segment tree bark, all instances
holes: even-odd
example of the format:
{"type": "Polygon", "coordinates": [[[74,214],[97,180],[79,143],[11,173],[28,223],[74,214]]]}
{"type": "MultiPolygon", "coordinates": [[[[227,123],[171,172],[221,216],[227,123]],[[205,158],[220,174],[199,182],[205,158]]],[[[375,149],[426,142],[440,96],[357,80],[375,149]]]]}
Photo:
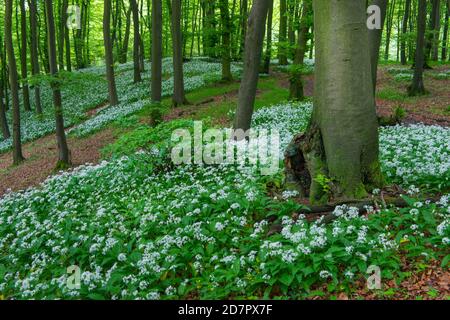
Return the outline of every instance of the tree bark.
{"type": "Polygon", "coordinates": [[[20,0],[21,24],[21,47],[20,51],[21,69],[21,78],[25,81],[22,85],[23,104],[25,111],[31,111],[29,91],[29,88],[26,80],[28,76],[27,67],[27,19],[25,4],[25,0],[20,0]]]}
{"type": "Polygon", "coordinates": [[[410,14],[411,8],[411,0],[406,0],[404,14],[402,24],[401,45],[400,53],[401,57],[401,63],[402,65],[406,65],[407,61],[406,48],[406,36],[408,29],[408,22],[410,14]]]}
{"type": "Polygon", "coordinates": [[[162,90],[162,6],[161,1],[157,0],[152,0],[152,57],[151,80],[151,89],[152,101],[157,102],[161,102],[162,90]]]}
{"type": "Polygon", "coordinates": [[[241,129],[246,131],[250,128],[259,76],[259,67],[261,62],[262,50],[263,46],[266,20],[270,4],[270,0],[260,0],[254,2],[250,14],[248,21],[247,34],[245,44],[245,54],[243,72],[241,83],[239,91],[238,104],[234,126],[234,130],[241,129]]]}
{"type": "Polygon", "coordinates": [[[1,78],[0,81],[0,127],[2,134],[3,139],[7,139],[10,138],[10,133],[8,124],[6,116],[6,107],[3,100],[4,99],[3,90],[3,82],[1,78]]]}
{"type": "MultiPolygon", "coordinates": [[[[52,81],[51,86],[53,94],[53,100],[55,111],[56,135],[58,150],[58,159],[57,168],[64,168],[70,165],[70,155],[64,128],[64,120],[63,116],[61,92],[57,81],[52,81]]],[[[53,13],[52,0],[45,0],[47,24],[49,58],[50,68],[50,72],[53,77],[57,77],[58,70],[56,44],[55,25],[53,13]]]]}
{"type": "Polygon", "coordinates": [[[279,45],[278,52],[279,64],[282,65],[287,65],[288,63],[286,51],[287,29],[287,0],[280,0],[280,17],[279,38],[279,45]]]}
{"type": "Polygon", "coordinates": [[[19,97],[18,76],[13,44],[12,35],[12,0],[5,0],[5,44],[8,61],[9,77],[11,96],[12,103],[13,123],[13,164],[16,165],[20,164],[24,159],[22,151],[21,136],[20,110],[19,97]]]}
{"type": "Polygon", "coordinates": [[[312,14],[312,0],[304,0],[303,3],[302,15],[299,28],[298,35],[298,42],[294,62],[295,67],[292,71],[290,75],[290,91],[289,100],[304,100],[304,95],[302,77],[302,71],[301,69],[304,64],[304,60],[306,52],[307,47],[308,34],[310,27],[310,18],[312,14]]]}
{"type": "Polygon", "coordinates": [[[445,17],[443,35],[443,42],[441,54],[441,59],[444,63],[447,59],[448,43],[448,41],[449,23],[450,7],[450,0],[447,0],[445,17]]]}
{"type": "Polygon", "coordinates": [[[119,102],[117,94],[114,71],[114,62],[112,46],[111,37],[111,0],[105,0],[104,3],[103,29],[104,41],[105,54],[106,74],[107,79],[108,83],[109,101],[111,106],[117,105],[119,102]]]}
{"type": "Polygon", "coordinates": [[[381,12],[381,24],[382,28],[378,29],[370,30],[369,33],[369,45],[371,64],[372,81],[373,87],[373,92],[375,96],[377,81],[377,74],[378,66],[380,51],[380,47],[382,38],[383,28],[385,22],[386,16],[389,0],[372,0],[372,5],[375,5],[379,7],[381,12]]]}
{"type": "Polygon", "coordinates": [[[266,42],[266,49],[264,55],[263,63],[261,73],[265,74],[269,74],[270,64],[272,53],[272,32],[273,10],[273,0],[270,0],[270,2],[267,21],[266,42]]]}
{"type": "Polygon", "coordinates": [[[172,24],[171,22],[172,30],[173,56],[174,89],[173,96],[173,103],[174,107],[188,103],[185,97],[184,86],[183,61],[183,46],[181,30],[181,0],[172,0],[172,24]]]}
{"type": "Polygon", "coordinates": [[[356,199],[365,198],[370,190],[383,184],[378,157],[379,149],[378,126],[374,105],[368,37],[368,30],[366,24],[366,0],[343,1],[339,0],[314,0],[314,12],[316,55],[314,110],[311,122],[306,133],[296,137],[286,153],[287,177],[291,176],[291,169],[294,169],[296,180],[303,183],[301,190],[314,203],[328,202],[332,199],[356,199]],[[327,178],[330,190],[324,190],[320,181],[327,178]]]}
{"type": "Polygon", "coordinates": [[[418,27],[417,34],[416,47],[415,64],[415,68],[413,80],[411,85],[408,89],[408,94],[411,96],[422,95],[426,93],[423,80],[423,73],[425,61],[424,49],[425,43],[426,19],[427,8],[426,7],[426,0],[419,0],[418,15],[417,21],[418,27]]]}
{"type": "Polygon", "coordinates": [[[130,0],[130,6],[132,11],[133,19],[134,40],[133,45],[133,49],[134,71],[134,83],[137,83],[142,81],[141,75],[140,72],[140,38],[139,15],[139,11],[138,6],[136,0],[130,0]]]}
{"type": "Polygon", "coordinates": [[[220,8],[222,27],[222,50],[221,54],[222,58],[222,80],[227,82],[232,81],[233,77],[231,71],[231,29],[232,27],[230,19],[229,6],[228,0],[220,0],[220,8]]]}
{"type": "MultiPolygon", "coordinates": [[[[38,53],[38,36],[37,29],[38,31],[37,14],[37,0],[28,0],[30,11],[30,17],[31,49],[31,57],[32,75],[35,76],[40,74],[39,60],[38,53]]],[[[42,114],[42,108],[40,94],[40,88],[38,84],[35,84],[34,87],[35,105],[35,109],[37,114],[42,114]]]]}

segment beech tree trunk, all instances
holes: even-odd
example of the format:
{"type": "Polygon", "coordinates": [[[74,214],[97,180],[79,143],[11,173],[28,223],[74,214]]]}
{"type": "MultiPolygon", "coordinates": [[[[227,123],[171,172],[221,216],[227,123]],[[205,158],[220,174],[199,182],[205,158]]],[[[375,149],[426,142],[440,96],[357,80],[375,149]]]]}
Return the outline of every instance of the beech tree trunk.
{"type": "MultiPolygon", "coordinates": [[[[30,19],[31,53],[31,57],[32,75],[34,76],[40,74],[39,59],[38,52],[38,35],[37,30],[38,32],[37,11],[37,0],[30,0],[28,1],[30,12],[30,19]]],[[[42,108],[40,94],[40,89],[39,85],[35,84],[34,87],[35,105],[35,109],[37,114],[42,114],[42,108]]]]}
{"type": "Polygon", "coordinates": [[[314,203],[326,202],[335,199],[358,199],[366,197],[370,190],[383,184],[378,157],[379,149],[378,126],[377,117],[375,112],[368,37],[368,30],[366,24],[366,0],[343,1],[339,0],[314,0],[314,11],[316,58],[314,109],[311,122],[305,134],[298,135],[291,144],[286,153],[287,183],[294,181],[300,184],[299,190],[314,203]],[[324,190],[319,178],[328,178],[330,191],[324,190]]]}
{"type": "Polygon", "coordinates": [[[287,30],[287,0],[280,0],[280,16],[279,37],[279,45],[278,52],[279,64],[282,65],[287,65],[288,63],[286,50],[287,30]]]}
{"type": "Polygon", "coordinates": [[[222,80],[227,82],[233,79],[231,71],[231,29],[232,27],[230,17],[228,0],[220,0],[220,8],[222,27],[222,50],[221,54],[222,60],[222,80]]]}
{"type": "Polygon", "coordinates": [[[424,52],[425,42],[426,20],[427,7],[426,6],[426,0],[419,0],[418,15],[417,22],[418,26],[417,35],[416,46],[415,63],[415,67],[413,80],[411,85],[408,89],[408,94],[411,96],[422,95],[426,93],[423,80],[423,73],[425,62],[425,56],[424,52]]]}
{"type": "Polygon", "coordinates": [[[450,0],[447,0],[445,18],[444,24],[443,37],[442,42],[443,42],[441,54],[441,59],[442,61],[446,61],[447,60],[448,42],[449,23],[450,7],[450,0]]]}
{"type": "Polygon", "coordinates": [[[188,103],[185,97],[184,86],[183,63],[183,46],[181,28],[181,0],[172,0],[172,24],[171,22],[172,30],[173,56],[174,89],[173,96],[173,103],[174,107],[188,103]]]}
{"type": "Polygon", "coordinates": [[[3,90],[3,83],[1,78],[0,80],[0,127],[2,134],[3,139],[7,139],[10,138],[10,134],[9,127],[7,122],[6,113],[6,107],[3,100],[4,99],[3,90]]]}
{"type": "Polygon", "coordinates": [[[389,0],[372,0],[371,4],[379,7],[381,12],[381,29],[369,30],[369,40],[371,65],[373,89],[374,95],[375,95],[377,80],[377,74],[378,66],[380,51],[380,47],[382,38],[383,28],[385,22],[388,5],[389,0]]]}
{"type": "Polygon", "coordinates": [[[407,61],[406,48],[406,36],[408,29],[408,22],[410,14],[411,8],[411,0],[406,0],[404,14],[402,24],[401,45],[400,53],[401,59],[401,63],[402,65],[406,65],[407,61]]]}
{"type": "Polygon", "coordinates": [[[266,48],[264,56],[262,68],[261,73],[268,74],[269,74],[270,65],[272,48],[272,33],[273,11],[273,0],[270,0],[270,2],[267,21],[266,44],[266,48]]]}
{"type": "Polygon", "coordinates": [[[304,99],[304,95],[302,77],[302,72],[301,68],[303,65],[305,56],[308,37],[308,33],[310,28],[310,24],[309,22],[312,15],[312,0],[304,0],[303,3],[302,15],[298,33],[298,41],[294,61],[294,65],[297,67],[290,73],[290,91],[289,100],[300,100],[304,99]]]}
{"type": "MultiPolygon", "coordinates": [[[[64,127],[64,123],[61,93],[58,82],[52,80],[51,85],[53,96],[53,100],[55,111],[56,135],[58,150],[58,159],[57,168],[64,168],[70,165],[70,156],[64,127]]],[[[57,55],[56,44],[55,25],[53,13],[52,0],[45,0],[46,14],[47,22],[48,44],[50,72],[53,77],[57,76],[58,72],[57,55]]]]}
{"type": "Polygon", "coordinates": [[[152,101],[157,102],[161,102],[162,90],[162,6],[161,1],[157,0],[152,0],[152,57],[151,80],[151,89],[152,101]]]}
{"type": "Polygon", "coordinates": [[[114,71],[114,62],[112,46],[111,37],[111,0],[105,0],[104,3],[103,29],[104,41],[105,54],[106,74],[107,79],[108,83],[109,101],[111,106],[117,105],[119,102],[117,94],[114,71]]]}
{"type": "Polygon", "coordinates": [[[22,151],[21,136],[20,110],[19,97],[18,77],[16,61],[14,51],[12,36],[12,0],[5,0],[5,20],[4,24],[5,28],[5,40],[6,52],[8,61],[9,77],[10,88],[12,104],[13,122],[13,164],[16,165],[20,164],[24,159],[22,151]]]}
{"type": "MultiPolygon", "coordinates": [[[[19,5],[20,3],[21,21],[21,46],[20,50],[21,70],[21,79],[26,80],[28,76],[27,67],[27,44],[28,46],[27,37],[27,18],[25,4],[25,0],[20,0],[19,5]]],[[[22,83],[23,106],[26,111],[31,111],[29,89],[27,82],[22,83]]]]}
{"type": "Polygon", "coordinates": [[[248,21],[247,34],[245,44],[245,52],[243,72],[242,78],[239,91],[238,104],[234,127],[235,130],[240,129],[246,131],[250,128],[259,76],[259,69],[261,61],[262,51],[263,46],[266,20],[270,4],[270,0],[259,0],[254,2],[250,14],[248,21]]]}
{"type": "Polygon", "coordinates": [[[133,49],[134,71],[134,83],[141,82],[142,80],[140,72],[140,36],[139,15],[139,11],[138,6],[136,0],[130,0],[130,4],[133,16],[133,26],[134,34],[133,49]]]}

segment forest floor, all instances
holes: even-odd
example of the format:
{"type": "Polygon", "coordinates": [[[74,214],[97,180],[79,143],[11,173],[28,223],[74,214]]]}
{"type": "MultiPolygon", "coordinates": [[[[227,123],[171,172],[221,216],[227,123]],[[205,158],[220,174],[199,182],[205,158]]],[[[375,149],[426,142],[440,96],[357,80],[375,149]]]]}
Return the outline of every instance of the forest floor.
{"type": "MultiPolygon", "coordinates": [[[[403,123],[423,123],[429,125],[450,126],[450,78],[439,79],[434,76],[450,68],[446,66],[437,66],[425,76],[425,85],[430,94],[420,97],[408,97],[405,92],[410,81],[395,76],[391,70],[393,65],[381,65],[379,72],[379,81],[377,95],[378,114],[384,116],[392,115],[399,107],[407,112],[403,123]]],[[[402,270],[405,279],[393,280],[383,283],[383,289],[375,292],[367,290],[365,281],[356,282],[351,294],[338,294],[331,296],[311,295],[311,299],[337,299],[341,300],[354,299],[446,299],[450,296],[450,273],[442,268],[439,262],[424,264],[422,269],[417,269],[417,263],[413,268],[405,259],[402,270]]],[[[28,159],[19,166],[12,166],[12,152],[0,153],[0,197],[9,190],[16,191],[39,185],[49,176],[55,173],[54,168],[57,158],[57,152],[54,134],[24,144],[24,156],[28,159]]],[[[163,103],[168,110],[163,116],[164,121],[186,118],[197,120],[210,118],[213,123],[222,126],[230,126],[230,111],[235,109],[238,93],[239,81],[225,84],[216,84],[206,88],[198,89],[186,95],[190,105],[170,109],[170,99],[164,99],[163,103]]],[[[70,136],[68,140],[74,167],[88,163],[96,164],[108,156],[105,148],[131,130],[127,125],[114,123],[99,131],[84,138],[70,136]]],[[[262,77],[259,84],[255,108],[279,103],[286,100],[288,94],[289,82],[287,73],[273,71],[270,76],[262,77]]],[[[305,79],[305,94],[309,97],[313,97],[314,79],[313,75],[307,75],[305,79]]],[[[149,110],[144,109],[136,114],[138,123],[146,125],[149,121],[149,110]]],[[[100,105],[87,113],[88,117],[94,115],[94,110],[105,105],[100,105]]],[[[321,288],[317,288],[317,292],[325,292],[321,288]]]]}
{"type": "MultiPolygon", "coordinates": [[[[398,107],[406,110],[406,116],[403,120],[404,123],[422,123],[430,125],[450,126],[450,79],[437,79],[432,76],[446,70],[446,66],[437,66],[432,71],[428,71],[425,80],[425,86],[430,94],[420,97],[408,97],[406,92],[409,81],[398,80],[388,71],[393,67],[384,65],[379,68],[377,96],[378,114],[384,116],[392,115],[398,107]]],[[[38,185],[54,173],[54,165],[57,160],[57,152],[54,135],[49,135],[23,145],[24,156],[28,160],[18,166],[12,166],[12,152],[0,153],[0,196],[9,190],[17,191],[38,185]]],[[[187,95],[191,105],[174,108],[164,115],[164,121],[182,118],[192,118],[197,120],[207,118],[211,118],[215,124],[225,126],[230,124],[228,113],[235,108],[239,85],[239,81],[228,84],[216,84],[208,88],[197,90],[187,95]]],[[[98,163],[102,158],[101,149],[113,142],[122,134],[123,130],[115,130],[110,126],[85,138],[70,137],[68,141],[71,152],[72,162],[74,167],[87,163],[98,163]]],[[[286,99],[288,94],[289,82],[287,73],[273,71],[270,76],[261,79],[257,94],[256,108],[280,102],[286,99]]],[[[313,97],[314,75],[306,75],[304,88],[306,97],[313,97]]],[[[87,112],[88,117],[94,115],[97,107],[87,112]]],[[[140,121],[145,123],[148,119],[145,112],[140,121]]],[[[165,99],[163,103],[170,104],[170,99],[165,99]]]]}

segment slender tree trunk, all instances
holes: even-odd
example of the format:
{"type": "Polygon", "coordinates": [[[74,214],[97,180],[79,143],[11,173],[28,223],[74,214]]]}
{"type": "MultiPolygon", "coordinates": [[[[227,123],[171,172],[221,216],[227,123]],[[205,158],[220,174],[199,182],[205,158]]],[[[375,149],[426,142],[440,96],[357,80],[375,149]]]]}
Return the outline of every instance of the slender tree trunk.
{"type": "Polygon", "coordinates": [[[289,100],[304,100],[304,95],[302,77],[302,68],[307,48],[308,32],[310,28],[310,24],[309,22],[312,15],[312,0],[304,0],[303,3],[302,15],[299,27],[298,36],[298,41],[294,63],[295,67],[292,71],[290,77],[290,91],[289,100]]]}
{"type": "Polygon", "coordinates": [[[445,17],[443,34],[441,58],[442,61],[446,61],[447,60],[448,42],[449,22],[450,6],[450,0],[447,0],[446,10],[445,17]]]}
{"type": "Polygon", "coordinates": [[[222,60],[222,81],[232,81],[233,77],[231,71],[231,27],[232,29],[230,18],[229,9],[229,5],[228,0],[220,0],[220,7],[222,27],[222,54],[221,52],[222,60]]]}
{"type": "Polygon", "coordinates": [[[410,14],[411,6],[411,0],[406,0],[404,14],[402,24],[401,45],[400,53],[401,59],[401,63],[402,65],[406,65],[407,61],[406,48],[406,36],[408,29],[408,22],[410,14]]]}
{"type": "Polygon", "coordinates": [[[440,29],[441,25],[440,4],[440,0],[438,0],[436,6],[434,29],[433,38],[432,48],[431,57],[433,61],[438,61],[439,57],[439,47],[440,29]]]}
{"type": "MultiPolygon", "coordinates": [[[[38,36],[37,29],[38,31],[37,14],[37,0],[28,0],[29,7],[30,11],[30,22],[31,44],[31,57],[32,75],[35,76],[40,74],[39,60],[38,53],[38,36]]],[[[42,108],[40,94],[40,88],[38,84],[35,84],[34,87],[35,104],[36,114],[42,114],[42,108]]]]}
{"type": "MultiPolygon", "coordinates": [[[[27,66],[27,19],[25,4],[25,0],[20,0],[21,24],[21,46],[20,50],[21,70],[21,78],[26,81],[27,77],[28,77],[27,66]]],[[[22,83],[23,106],[26,111],[31,111],[29,89],[27,82],[22,83]]]]}
{"type": "Polygon", "coordinates": [[[140,72],[140,36],[139,15],[139,11],[138,6],[136,2],[136,0],[130,0],[130,6],[132,11],[133,17],[134,39],[133,49],[134,71],[134,83],[141,82],[142,80],[140,72]]]}
{"type": "Polygon", "coordinates": [[[279,45],[278,52],[279,64],[282,65],[287,65],[288,63],[286,51],[287,28],[287,0],[280,0],[280,17],[279,38],[279,45]]]}
{"type": "Polygon", "coordinates": [[[67,20],[68,16],[67,14],[68,0],[62,0],[62,4],[60,8],[59,34],[58,49],[58,54],[59,68],[60,70],[64,70],[64,47],[65,43],[64,43],[66,38],[65,35],[66,31],[69,32],[66,29],[67,20]]]}
{"type": "Polygon", "coordinates": [[[240,44],[239,51],[239,56],[242,57],[244,53],[245,47],[245,40],[247,32],[248,9],[248,0],[242,0],[242,9],[241,28],[240,44]]]}
{"type": "Polygon", "coordinates": [[[270,0],[270,2],[267,21],[266,42],[266,48],[263,61],[261,73],[265,74],[269,74],[270,68],[270,64],[272,53],[272,32],[273,10],[273,0],[270,0]]]}
{"type": "Polygon", "coordinates": [[[377,83],[377,76],[378,66],[380,51],[380,47],[382,38],[383,28],[386,16],[389,0],[372,0],[372,5],[375,5],[379,7],[381,12],[381,23],[382,29],[374,29],[369,31],[369,46],[371,63],[373,91],[375,96],[376,87],[377,83]]]}
{"type": "MultiPolygon", "coordinates": [[[[53,100],[55,111],[56,132],[56,136],[58,148],[58,161],[57,168],[64,168],[70,165],[70,153],[68,148],[66,136],[64,128],[64,122],[62,106],[62,100],[59,85],[56,81],[52,81],[51,85],[53,93],[53,100]]],[[[57,57],[56,44],[55,25],[53,13],[52,0],[45,0],[47,24],[49,60],[50,60],[50,72],[53,77],[57,76],[58,72],[57,57]]]]}
{"type": "Polygon", "coordinates": [[[184,86],[183,63],[183,45],[181,29],[181,11],[182,9],[181,0],[172,0],[172,24],[171,22],[172,30],[173,56],[174,89],[173,96],[173,104],[175,107],[188,103],[185,97],[184,86]]]}
{"type": "Polygon", "coordinates": [[[162,90],[162,6],[161,1],[157,0],[152,0],[152,57],[151,80],[151,89],[152,101],[157,102],[161,102],[162,90]]]}
{"type": "Polygon", "coordinates": [[[390,45],[392,30],[394,14],[396,2],[395,0],[391,0],[391,4],[387,7],[385,11],[387,11],[387,17],[385,13],[385,19],[387,18],[386,29],[386,44],[384,58],[386,61],[389,60],[390,49],[390,45]]]}
{"type": "Polygon", "coordinates": [[[10,133],[8,124],[6,116],[6,107],[3,100],[4,99],[3,92],[3,87],[4,87],[2,79],[0,79],[0,127],[2,134],[3,139],[7,139],[10,138],[10,133]]]}
{"type": "Polygon", "coordinates": [[[104,41],[105,55],[106,71],[106,75],[108,83],[109,101],[111,106],[117,105],[119,102],[117,94],[114,71],[114,62],[112,45],[111,38],[111,0],[105,0],[104,3],[103,29],[104,41]]]}
{"type": "MultiPolygon", "coordinates": [[[[435,45],[436,33],[439,33],[439,29],[436,28],[439,24],[439,18],[438,20],[440,9],[440,0],[431,0],[432,5],[432,9],[430,14],[429,27],[429,31],[430,31],[426,36],[426,41],[425,46],[426,44],[425,55],[425,64],[426,62],[427,64],[427,60],[431,58],[432,51],[435,45]]],[[[430,67],[426,64],[425,67],[427,68],[430,67]]]]}
{"type": "Polygon", "coordinates": [[[235,121],[234,128],[236,130],[240,129],[246,131],[250,128],[259,76],[259,67],[261,62],[262,50],[263,46],[266,20],[270,4],[270,0],[260,0],[254,2],[250,14],[248,21],[247,34],[245,44],[245,54],[243,72],[238,99],[238,104],[235,121]]]}
{"type": "Polygon", "coordinates": [[[20,164],[24,159],[22,152],[21,135],[20,110],[19,99],[18,77],[16,61],[14,51],[12,35],[12,0],[5,0],[5,40],[6,50],[8,61],[9,75],[9,79],[11,91],[13,122],[13,161],[14,165],[20,164]]]}
{"type": "MultiPolygon", "coordinates": [[[[130,0],[130,7],[128,11],[126,13],[126,25],[123,43],[121,50],[120,59],[120,63],[127,63],[130,33],[131,25],[131,18],[132,6],[131,4],[133,0],[130,0]]],[[[137,33],[139,36],[139,10],[137,9],[137,13],[138,19],[137,18],[138,26],[138,33],[137,33]]],[[[122,7],[125,7],[124,3],[122,7]]],[[[133,22],[134,20],[134,15],[133,17],[133,22]]],[[[136,9],[137,5],[136,3],[136,9]]]]}
{"type": "Polygon", "coordinates": [[[426,19],[427,8],[426,5],[426,0],[419,0],[418,16],[417,20],[418,25],[416,47],[415,64],[415,68],[413,80],[411,86],[407,89],[410,96],[422,95],[426,93],[423,80],[423,73],[425,61],[424,49],[425,43],[426,19]]]}
{"type": "Polygon", "coordinates": [[[372,84],[366,11],[366,0],[343,1],[339,0],[314,0],[314,16],[316,44],[316,60],[314,110],[309,128],[305,134],[298,135],[288,149],[286,156],[287,169],[300,169],[298,179],[303,182],[305,196],[309,196],[312,202],[326,202],[331,199],[363,199],[371,189],[382,184],[378,155],[379,151],[378,124],[375,110],[372,84]],[[324,191],[317,178],[321,176],[329,177],[330,192],[324,191]],[[299,165],[294,168],[295,162],[291,162],[293,156],[298,156],[299,165]]]}

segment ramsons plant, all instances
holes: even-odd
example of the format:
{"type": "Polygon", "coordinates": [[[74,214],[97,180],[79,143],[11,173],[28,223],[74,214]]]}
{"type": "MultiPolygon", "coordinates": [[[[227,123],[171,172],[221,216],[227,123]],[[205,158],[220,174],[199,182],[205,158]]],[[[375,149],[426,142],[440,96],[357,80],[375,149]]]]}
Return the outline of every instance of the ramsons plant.
{"type": "MultiPolygon", "coordinates": [[[[440,259],[444,268],[449,264],[448,247],[450,240],[450,195],[444,195],[436,203],[413,200],[417,188],[412,188],[407,208],[367,208],[362,217],[356,208],[341,206],[334,211],[334,222],[325,225],[322,221],[308,222],[305,216],[295,214],[302,207],[290,199],[295,193],[286,193],[279,199],[269,197],[266,188],[267,179],[260,176],[254,167],[189,165],[172,167],[166,160],[168,151],[159,145],[140,152],[95,165],[86,165],[50,178],[39,187],[5,195],[0,201],[0,298],[11,299],[80,299],[141,299],[266,297],[303,298],[325,285],[328,292],[348,290],[353,282],[364,277],[368,266],[376,265],[381,268],[383,278],[402,278],[400,254],[425,265],[430,259],[440,259]],[[80,287],[67,285],[72,275],[67,269],[76,265],[80,271],[80,287]],[[271,232],[274,223],[281,225],[280,232],[271,232]]],[[[449,134],[448,129],[421,126],[388,128],[382,130],[382,155],[383,169],[391,179],[407,185],[417,181],[427,181],[435,174],[435,186],[439,188],[438,177],[443,160],[448,165],[449,157],[432,157],[428,155],[450,151],[437,147],[449,134]],[[414,154],[416,158],[413,169],[408,169],[414,154]],[[408,142],[411,136],[423,142],[408,142]]],[[[279,128],[285,145],[294,134],[304,129],[311,109],[310,105],[288,104],[257,110],[254,119],[254,127],[279,128]]]]}

